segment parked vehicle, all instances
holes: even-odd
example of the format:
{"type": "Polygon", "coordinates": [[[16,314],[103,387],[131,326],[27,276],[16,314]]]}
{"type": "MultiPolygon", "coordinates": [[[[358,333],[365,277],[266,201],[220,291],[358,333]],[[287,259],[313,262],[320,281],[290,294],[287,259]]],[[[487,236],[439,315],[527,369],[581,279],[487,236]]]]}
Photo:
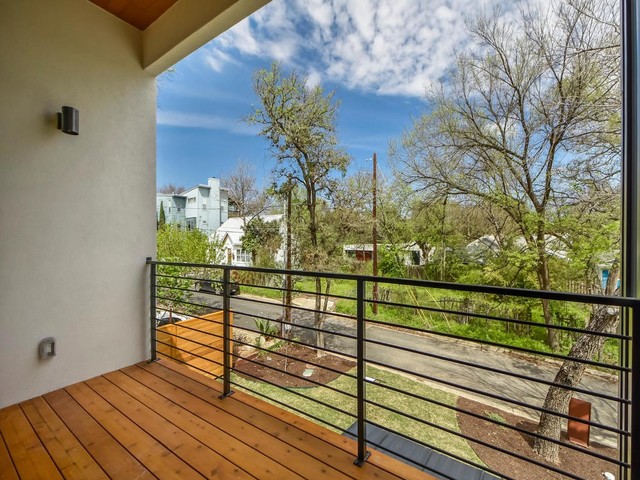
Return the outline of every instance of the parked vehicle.
{"type": "Polygon", "coordinates": [[[168,324],[180,322],[186,319],[183,316],[172,314],[166,311],[161,312],[157,311],[156,318],[156,327],[160,327],[168,324]]]}
{"type": "MultiPolygon", "coordinates": [[[[224,284],[222,280],[202,280],[197,283],[197,287],[198,291],[212,293],[220,295],[224,293],[224,284]]],[[[230,295],[236,295],[240,293],[240,285],[236,282],[230,282],[230,295]]]]}

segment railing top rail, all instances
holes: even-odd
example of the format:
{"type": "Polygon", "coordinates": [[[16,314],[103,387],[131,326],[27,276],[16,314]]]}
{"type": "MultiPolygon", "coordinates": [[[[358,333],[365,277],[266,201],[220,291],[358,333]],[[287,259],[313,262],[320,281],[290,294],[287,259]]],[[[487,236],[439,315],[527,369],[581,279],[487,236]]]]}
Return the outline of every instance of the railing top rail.
{"type": "Polygon", "coordinates": [[[235,266],[223,264],[208,264],[160,261],[147,258],[147,264],[158,265],[243,271],[280,275],[291,274],[289,275],[358,281],[373,282],[396,285],[400,285],[468,292],[539,299],[543,299],[590,304],[596,304],[623,307],[640,307],[640,298],[599,295],[537,290],[520,288],[455,283],[429,280],[423,280],[403,278],[378,277],[370,275],[362,275],[327,272],[317,272],[268,268],[235,266]]]}

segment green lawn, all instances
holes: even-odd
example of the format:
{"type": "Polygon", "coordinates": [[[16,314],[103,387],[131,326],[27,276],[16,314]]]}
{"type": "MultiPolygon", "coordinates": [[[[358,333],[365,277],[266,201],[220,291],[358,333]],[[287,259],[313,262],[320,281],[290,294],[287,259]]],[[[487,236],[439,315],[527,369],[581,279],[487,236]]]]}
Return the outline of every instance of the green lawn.
{"type": "MultiPolygon", "coordinates": [[[[393,285],[380,283],[380,299],[406,305],[402,307],[380,305],[377,314],[373,314],[370,305],[367,311],[367,317],[394,325],[418,328],[455,335],[466,338],[499,343],[503,345],[529,349],[541,352],[552,352],[547,342],[540,300],[513,299],[475,293],[467,293],[444,289],[428,288],[417,288],[401,285],[393,285]],[[531,320],[541,326],[521,326],[469,316],[466,322],[460,322],[457,314],[446,314],[421,309],[415,307],[426,307],[445,310],[459,310],[461,301],[466,298],[475,305],[483,305],[489,315],[505,318],[518,318],[514,312],[529,305],[530,317],[519,317],[525,320],[531,320]]],[[[565,325],[583,328],[589,317],[589,309],[586,305],[553,302],[554,322],[559,325],[565,325]]],[[[353,300],[341,298],[336,299],[335,310],[339,313],[355,316],[357,307],[355,282],[350,280],[332,280],[330,295],[335,295],[354,298],[353,300]]],[[[617,365],[619,348],[616,341],[607,341],[600,361],[617,365]]],[[[243,287],[243,292],[278,299],[282,299],[281,292],[257,287],[243,287]]],[[[575,340],[575,334],[559,331],[560,349],[558,353],[567,353],[575,340]]],[[[297,278],[295,289],[310,292],[315,292],[315,283],[313,278],[297,278]]],[[[371,298],[372,285],[368,283],[367,288],[367,297],[371,298]]]]}
{"type": "MultiPolygon", "coordinates": [[[[388,371],[369,367],[367,371],[367,375],[381,381],[381,385],[367,384],[367,395],[368,399],[446,428],[459,432],[455,411],[436,405],[428,401],[421,400],[385,389],[384,385],[392,386],[406,392],[410,392],[432,400],[436,400],[448,405],[454,405],[457,399],[455,395],[438,390],[422,383],[388,371]]],[[[287,389],[277,387],[261,382],[253,381],[234,375],[233,381],[292,407],[311,414],[324,420],[334,426],[329,428],[341,433],[355,422],[355,418],[325,406],[315,403],[312,399],[317,399],[351,413],[355,413],[356,409],[355,399],[343,394],[322,387],[287,389]],[[292,392],[303,394],[310,398],[304,398],[292,392]]],[[[473,462],[483,464],[465,440],[455,435],[424,424],[380,407],[369,405],[367,409],[367,418],[392,430],[400,432],[410,437],[435,446],[473,462]]],[[[328,384],[336,389],[355,395],[356,389],[355,380],[345,375],[328,384]]]]}

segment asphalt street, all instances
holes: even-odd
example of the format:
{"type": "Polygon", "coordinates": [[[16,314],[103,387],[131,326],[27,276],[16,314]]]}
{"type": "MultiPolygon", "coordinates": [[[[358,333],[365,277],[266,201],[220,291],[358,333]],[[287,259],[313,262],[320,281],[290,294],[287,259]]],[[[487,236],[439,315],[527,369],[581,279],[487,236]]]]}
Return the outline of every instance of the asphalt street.
{"type": "MultiPolygon", "coordinates": [[[[511,412],[537,420],[540,413],[499,399],[487,397],[486,393],[538,406],[542,405],[549,386],[531,379],[513,377],[502,373],[487,371],[487,367],[537,379],[552,381],[559,367],[560,362],[543,360],[465,341],[449,339],[435,335],[418,335],[408,332],[376,325],[367,325],[366,340],[388,344],[367,343],[366,356],[368,360],[428,376],[432,385],[481,402],[497,406],[511,412]],[[416,352],[400,350],[395,346],[409,348],[416,352]]],[[[252,298],[232,297],[231,306],[234,311],[234,326],[256,331],[254,315],[274,319],[279,318],[283,312],[282,305],[252,298]]],[[[338,353],[355,356],[356,346],[355,340],[340,335],[355,336],[355,321],[334,316],[326,318],[325,327],[330,333],[325,335],[326,347],[338,353]]],[[[601,399],[584,393],[575,393],[575,397],[592,403],[592,420],[613,427],[617,426],[617,407],[615,402],[601,399]]],[[[618,396],[618,381],[613,376],[587,371],[580,385],[584,390],[618,396]]],[[[312,314],[296,314],[294,321],[293,336],[312,345],[315,339],[315,332],[303,328],[313,324],[312,314]]],[[[596,442],[614,446],[617,440],[616,435],[601,429],[592,428],[591,439],[596,442]]],[[[206,300],[209,305],[221,307],[220,297],[199,295],[198,300],[206,300]]]]}

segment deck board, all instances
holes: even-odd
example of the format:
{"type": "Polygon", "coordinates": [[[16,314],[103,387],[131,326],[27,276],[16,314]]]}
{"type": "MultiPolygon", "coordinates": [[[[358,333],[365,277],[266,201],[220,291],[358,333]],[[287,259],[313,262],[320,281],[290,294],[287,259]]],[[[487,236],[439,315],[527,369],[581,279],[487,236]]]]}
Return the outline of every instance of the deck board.
{"type": "MultiPolygon", "coordinates": [[[[18,480],[18,476],[1,433],[0,431],[0,480],[18,480]]],[[[0,415],[3,413],[0,411],[0,415]]]]}
{"type": "Polygon", "coordinates": [[[356,442],[242,392],[220,400],[220,383],[168,360],[150,364],[142,363],[100,376],[0,410],[0,480],[41,478],[88,479],[224,479],[307,480],[325,478],[340,480],[360,479],[399,480],[433,480],[430,476],[376,451],[362,468],[353,465],[356,442]]]}
{"type": "Polygon", "coordinates": [[[0,414],[0,430],[5,441],[10,455],[18,474],[21,478],[46,479],[54,480],[63,478],[21,409],[17,404],[4,409],[0,414]]]}
{"type": "MultiPolygon", "coordinates": [[[[162,410],[168,421],[188,432],[209,447],[218,451],[221,457],[241,467],[256,478],[273,479],[290,478],[299,480],[304,478],[266,454],[274,447],[272,439],[259,438],[251,435],[243,425],[235,432],[231,429],[225,430],[229,423],[218,412],[204,408],[202,404],[198,404],[199,399],[184,391],[179,390],[149,373],[135,367],[125,370],[126,374],[119,372],[109,374],[108,378],[116,381],[137,397],[162,405],[162,410]],[[242,433],[243,437],[247,434],[248,444],[241,441],[227,431],[237,434],[242,433]],[[170,396],[177,404],[188,405],[188,410],[179,406],[166,398],[162,394],[170,396]],[[136,382],[140,382],[138,391],[131,390],[136,382]],[[215,425],[205,419],[215,419],[215,425]],[[252,462],[246,462],[247,458],[251,458],[252,462]]],[[[279,457],[283,453],[278,451],[279,457]]]]}
{"type": "Polygon", "coordinates": [[[39,397],[19,404],[26,416],[64,478],[69,479],[75,479],[90,478],[98,480],[108,480],[108,477],[95,461],[68,429],[42,397],[39,397]]]}
{"type": "MultiPolygon", "coordinates": [[[[152,436],[160,441],[169,449],[205,477],[218,478],[236,478],[240,480],[253,478],[228,459],[203,443],[172,421],[168,425],[166,418],[161,416],[145,405],[146,401],[151,405],[165,412],[171,407],[159,399],[155,399],[135,394],[136,387],[124,382],[119,382],[127,393],[110,380],[118,381],[118,376],[114,373],[105,378],[98,378],[90,380],[87,384],[105,398],[109,399],[113,406],[126,415],[142,429],[152,436]]],[[[211,439],[211,444],[220,444],[225,440],[212,434],[211,439]]],[[[231,450],[233,445],[226,449],[231,450]]]]}
{"type": "Polygon", "coordinates": [[[122,446],[92,417],[64,390],[58,390],[44,396],[45,401],[50,405],[72,433],[107,474],[111,478],[115,480],[127,480],[132,478],[144,480],[151,480],[156,478],[122,446]]]}
{"type": "MultiPolygon", "coordinates": [[[[224,411],[241,418],[249,418],[252,424],[270,431],[278,432],[278,439],[295,444],[304,444],[306,452],[317,451],[319,456],[331,463],[338,460],[344,464],[342,471],[350,474],[351,478],[388,478],[410,480],[422,480],[434,478],[418,470],[375,450],[370,450],[371,456],[362,468],[352,464],[357,452],[356,444],[353,440],[324,428],[317,424],[262,400],[240,392],[228,397],[229,402],[224,402],[220,404],[224,411]],[[270,417],[280,420],[280,430],[277,430],[270,417]],[[246,406],[254,408],[246,410],[246,406]],[[264,417],[265,412],[268,416],[264,417]]],[[[172,362],[164,362],[159,365],[169,370],[174,370],[178,375],[164,375],[165,380],[178,379],[183,387],[189,386],[191,392],[204,392],[205,398],[214,401],[221,392],[219,383],[191,371],[183,372],[180,366],[172,362]],[[186,377],[204,386],[208,389],[194,388],[192,383],[180,377],[186,377]]],[[[145,364],[138,368],[148,368],[145,364]]]]}
{"type": "Polygon", "coordinates": [[[199,480],[205,478],[192,468],[159,441],[140,428],[122,413],[112,406],[95,392],[85,383],[79,383],[64,389],[122,445],[130,452],[156,477],[169,480],[199,480]]]}

